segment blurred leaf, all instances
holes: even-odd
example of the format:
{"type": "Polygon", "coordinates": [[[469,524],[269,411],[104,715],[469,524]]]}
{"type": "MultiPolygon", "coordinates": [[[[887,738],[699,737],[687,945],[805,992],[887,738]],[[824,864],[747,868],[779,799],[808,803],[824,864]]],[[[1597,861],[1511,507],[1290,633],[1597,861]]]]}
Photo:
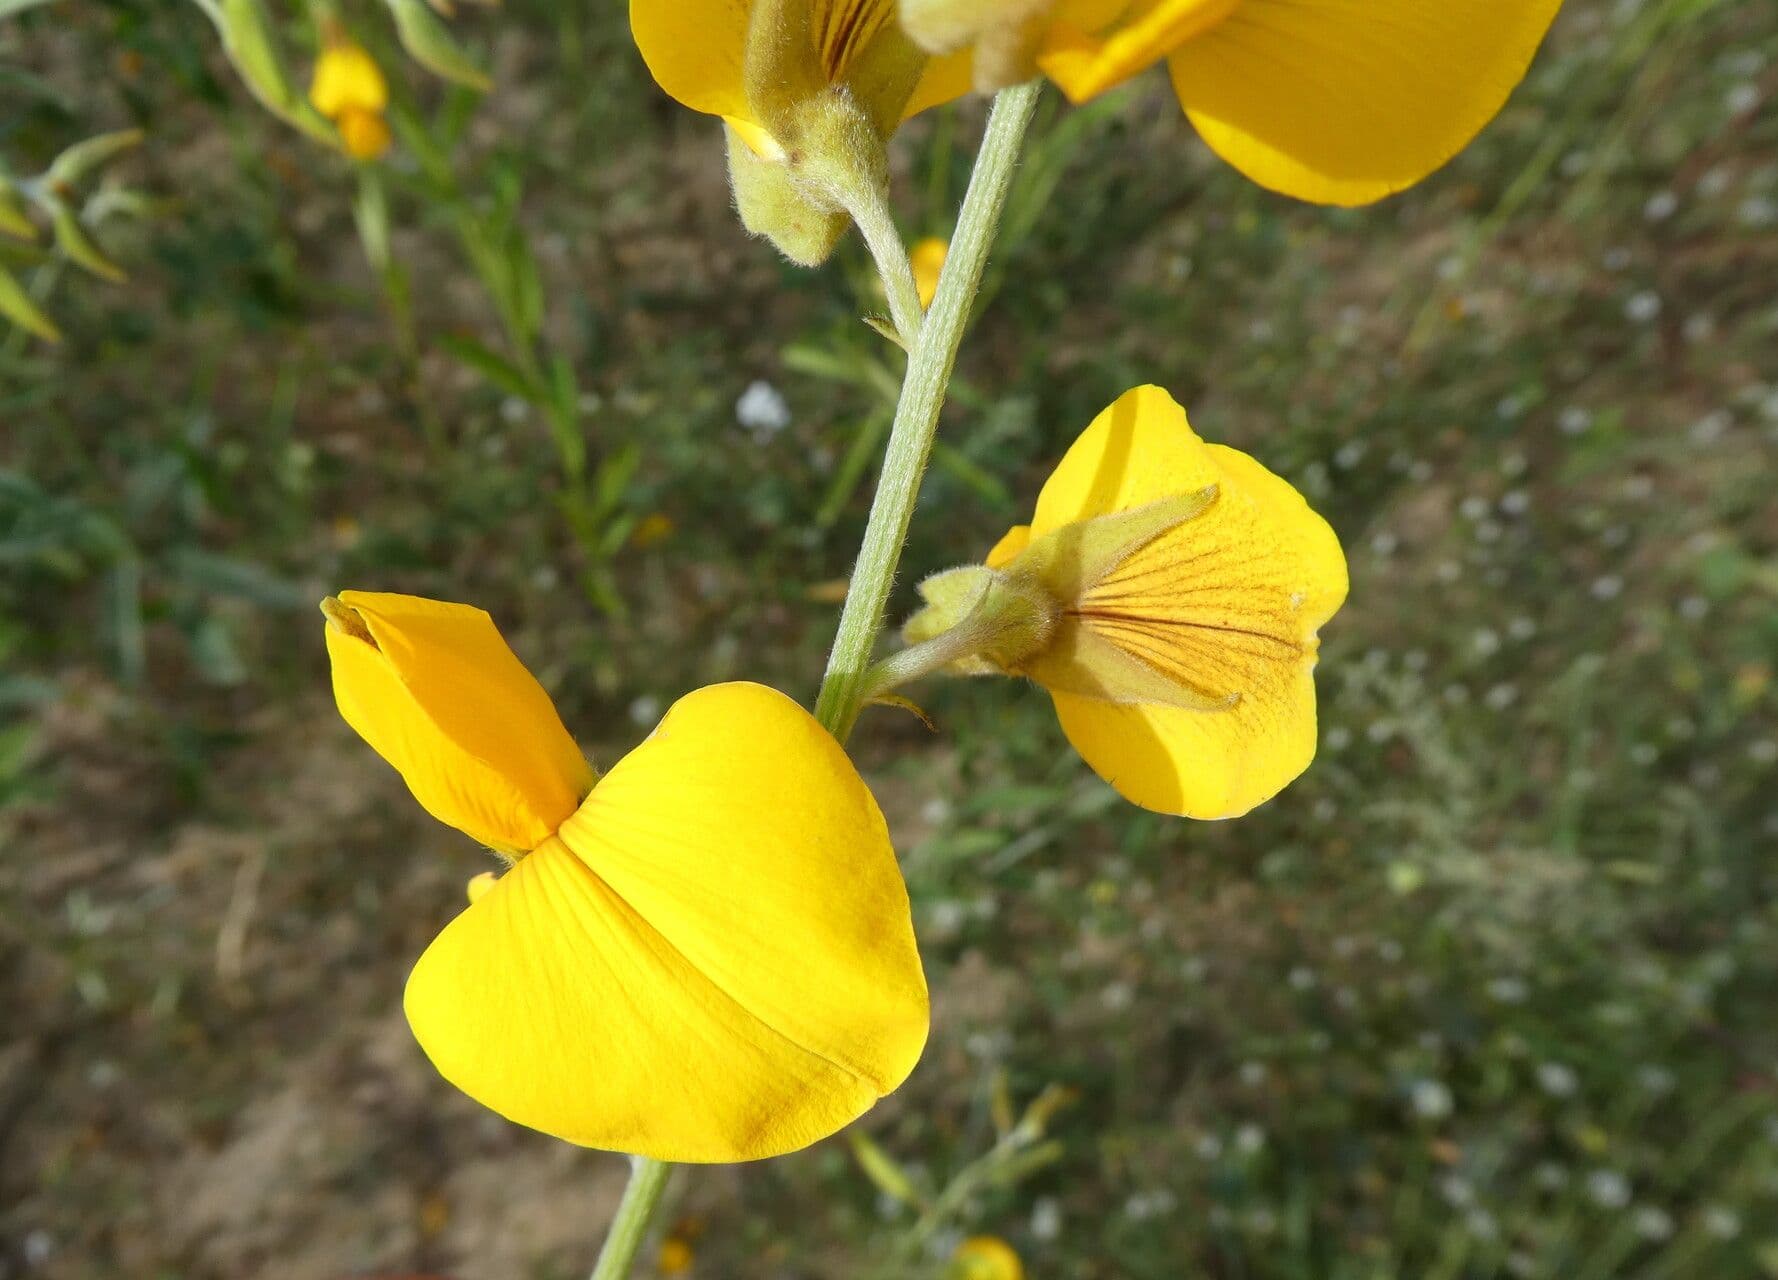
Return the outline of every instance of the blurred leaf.
{"type": "Polygon", "coordinates": [[[0,0],[0,19],[4,19],[33,8],[52,2],[52,0],[0,0]]]}
{"type": "Polygon", "coordinates": [[[13,275],[0,265],[0,313],[17,326],[48,342],[61,342],[61,332],[36,305],[13,275]]]}
{"type": "Polygon", "coordinates": [[[36,228],[16,201],[8,184],[0,176],[0,233],[28,241],[36,241],[38,233],[36,228]]]}
{"type": "Polygon", "coordinates": [[[407,52],[421,65],[436,75],[479,92],[485,92],[492,87],[489,77],[456,43],[447,26],[422,0],[386,0],[395,22],[399,38],[407,52]]]}
{"type": "Polygon", "coordinates": [[[146,134],[140,129],[128,129],[97,135],[70,146],[58,155],[44,174],[44,181],[53,188],[72,185],[94,170],[126,151],[140,144],[146,134]]]}
{"type": "Polygon", "coordinates": [[[912,1181],[898,1163],[870,1138],[855,1128],[847,1131],[847,1139],[857,1162],[864,1173],[878,1189],[898,1202],[911,1205],[921,1204],[921,1198],[912,1181]]]}
{"type": "Polygon", "coordinates": [[[474,339],[458,335],[444,335],[439,340],[441,346],[456,359],[474,369],[503,391],[534,404],[543,405],[544,398],[540,390],[518,369],[506,359],[474,339]]]}
{"type": "Polygon", "coordinates": [[[114,283],[121,283],[127,278],[125,272],[101,251],[89,236],[72,210],[60,206],[52,217],[52,226],[57,245],[68,258],[91,273],[114,283]]]}
{"type": "Polygon", "coordinates": [[[192,548],[179,548],[170,553],[167,562],[168,573],[182,583],[206,593],[242,599],[268,608],[288,610],[306,609],[311,603],[310,594],[296,584],[271,572],[262,566],[215,553],[192,548]]]}

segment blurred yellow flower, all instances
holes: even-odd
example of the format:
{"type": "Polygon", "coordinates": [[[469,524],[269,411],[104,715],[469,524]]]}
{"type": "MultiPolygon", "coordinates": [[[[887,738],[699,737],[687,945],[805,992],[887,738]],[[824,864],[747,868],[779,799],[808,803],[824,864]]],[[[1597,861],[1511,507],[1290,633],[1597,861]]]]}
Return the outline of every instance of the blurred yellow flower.
{"type": "Polygon", "coordinates": [[[654,512],[643,517],[637,524],[632,535],[632,542],[639,548],[646,548],[664,541],[674,533],[676,528],[674,521],[664,513],[654,512]]]}
{"type": "Polygon", "coordinates": [[[1087,762],[1125,797],[1151,810],[1200,818],[1237,817],[1274,795],[1306,768],[1316,749],[1314,678],[1318,629],[1337,611],[1347,592],[1346,563],[1334,533],[1289,485],[1243,453],[1199,440],[1179,405],[1163,390],[1147,385],[1125,393],[1080,435],[1041,491],[1032,523],[1009,531],[981,565],[934,576],[919,587],[928,607],[909,621],[905,634],[914,643],[952,633],[977,636],[957,670],[1024,675],[1050,691],[1065,734],[1087,762]]]}
{"type": "Polygon", "coordinates": [[[939,278],[948,253],[948,241],[938,237],[925,237],[914,244],[910,250],[909,255],[921,307],[929,307],[936,292],[939,278]]]}
{"type": "Polygon", "coordinates": [[[324,604],[336,699],[347,721],[399,770],[424,808],[498,850],[511,865],[496,881],[472,880],[469,904],[426,949],[409,978],[404,1005],[417,1040],[446,1079],[507,1118],[572,1142],[676,1161],[731,1162],[790,1152],[838,1130],[903,1081],[928,1035],[928,1004],[905,891],[881,813],[842,749],[814,719],[782,693],[751,683],[708,686],[678,700],[645,742],[598,779],[535,680],[508,649],[486,613],[464,605],[377,593],[345,592],[324,604]]]}
{"type": "Polygon", "coordinates": [[[1024,1272],[1019,1256],[1005,1240],[992,1236],[975,1236],[962,1241],[952,1255],[947,1280],[1023,1280],[1024,1272]]]}
{"type": "Polygon", "coordinates": [[[311,105],[335,125],[346,152],[358,160],[373,160],[384,154],[391,144],[391,135],[384,115],[388,102],[388,88],[380,68],[364,48],[342,34],[334,33],[327,37],[315,68],[309,94],[311,105]]]}
{"type": "Polygon", "coordinates": [[[689,1242],[676,1236],[668,1236],[661,1244],[657,1260],[657,1268],[661,1275],[676,1276],[689,1272],[695,1260],[695,1251],[689,1242]]]}
{"type": "Polygon", "coordinates": [[[1303,199],[1339,205],[1365,204],[1411,185],[1450,159],[1492,119],[1521,78],[1560,6],[1560,0],[902,0],[903,24],[917,43],[936,54],[973,59],[972,80],[989,91],[1042,72],[1080,103],[1165,59],[1180,103],[1210,148],[1259,184],[1303,199]]]}

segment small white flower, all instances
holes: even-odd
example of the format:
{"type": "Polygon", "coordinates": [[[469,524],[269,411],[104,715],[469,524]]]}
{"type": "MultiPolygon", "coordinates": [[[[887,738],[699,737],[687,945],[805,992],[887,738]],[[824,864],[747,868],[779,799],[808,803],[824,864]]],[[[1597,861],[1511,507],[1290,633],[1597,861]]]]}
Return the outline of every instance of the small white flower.
{"type": "Polygon", "coordinates": [[[1631,1196],[1630,1184],[1623,1174],[1613,1169],[1599,1169],[1589,1173],[1586,1181],[1587,1193],[1602,1208],[1621,1209],[1629,1203],[1631,1196]]]}
{"type": "Polygon", "coordinates": [[[1651,290],[1644,290],[1631,295],[1624,305],[1624,313],[1627,318],[1636,323],[1643,324],[1650,322],[1658,316],[1662,309],[1662,301],[1659,295],[1651,290]]]}
{"type": "Polygon", "coordinates": [[[633,699],[628,708],[628,714],[633,723],[643,727],[649,727],[655,724],[661,714],[661,703],[658,697],[648,694],[642,694],[633,699]]]}
{"type": "Polygon", "coordinates": [[[755,380],[748,385],[735,404],[735,416],[739,425],[764,439],[768,439],[787,427],[791,420],[789,407],[782,393],[766,380],[755,380]]]}
{"type": "Polygon", "coordinates": [[[1666,1240],[1672,1235],[1674,1226],[1671,1216],[1663,1209],[1657,1206],[1647,1205],[1637,1207],[1632,1220],[1633,1226],[1637,1234],[1647,1240],[1656,1241],[1666,1240]]]}
{"type": "Polygon", "coordinates": [[[1590,411],[1580,406],[1569,406],[1562,411],[1558,418],[1558,427],[1564,434],[1577,435],[1584,433],[1592,425],[1592,415],[1590,411]]]}
{"type": "Polygon", "coordinates": [[[1557,1062],[1546,1062],[1538,1065],[1536,1073],[1539,1084],[1545,1092],[1555,1097],[1569,1098],[1577,1091],[1579,1081],[1576,1073],[1567,1065],[1557,1062]]]}
{"type": "Polygon", "coordinates": [[[1607,574],[1595,579],[1590,588],[1591,594],[1600,601],[1609,601],[1619,596],[1623,589],[1624,583],[1622,577],[1607,574]]]}
{"type": "Polygon", "coordinates": [[[1661,222],[1671,217],[1677,210],[1679,202],[1677,196],[1669,190],[1662,190],[1649,197],[1643,208],[1643,215],[1649,222],[1661,222]]]}
{"type": "Polygon", "coordinates": [[[1029,1229],[1033,1238],[1042,1241],[1052,1241],[1059,1236],[1062,1223],[1062,1215],[1059,1203],[1052,1197],[1045,1196],[1036,1200],[1032,1209],[1029,1229]]]}
{"type": "Polygon", "coordinates": [[[1419,1117],[1429,1120],[1438,1120],[1448,1117],[1453,1109],[1454,1101],[1450,1089],[1440,1081],[1427,1079],[1416,1080],[1410,1087],[1409,1096],[1412,1108],[1419,1117]]]}
{"type": "Polygon", "coordinates": [[[1263,1128],[1256,1124],[1249,1122],[1238,1127],[1234,1135],[1236,1148],[1242,1155],[1252,1155],[1257,1153],[1265,1146],[1266,1136],[1263,1128]]]}
{"type": "Polygon", "coordinates": [[[1710,1205],[1703,1210],[1702,1219],[1704,1230],[1715,1238],[1727,1240],[1735,1238],[1741,1231],[1741,1220],[1739,1214],[1730,1207],[1719,1205],[1710,1205]]]}

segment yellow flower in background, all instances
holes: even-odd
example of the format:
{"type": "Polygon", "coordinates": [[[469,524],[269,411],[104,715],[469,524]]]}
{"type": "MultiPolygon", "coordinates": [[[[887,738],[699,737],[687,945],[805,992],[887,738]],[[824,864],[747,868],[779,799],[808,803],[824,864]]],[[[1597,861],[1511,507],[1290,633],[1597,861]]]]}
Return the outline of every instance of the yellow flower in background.
{"type": "Polygon", "coordinates": [[[672,1276],[683,1275],[690,1271],[695,1261],[695,1251],[689,1242],[677,1236],[670,1236],[662,1241],[657,1258],[657,1270],[663,1275],[672,1276]]]}
{"type": "Polygon", "coordinates": [[[939,278],[948,253],[948,241],[938,237],[925,237],[914,244],[910,250],[909,255],[921,307],[929,307],[936,293],[939,278]]]}
{"type": "Polygon", "coordinates": [[[404,1007],[419,1044],[448,1081],[507,1118],[574,1143],[677,1161],[730,1163],[794,1151],[845,1126],[906,1078],[926,1042],[929,1006],[903,885],[881,812],[843,750],[804,709],[776,691],[748,682],[710,686],[679,699],[648,739],[599,779],[568,736],[548,699],[480,609],[405,596],[347,591],[324,605],[336,698],[347,721],[399,770],[427,810],[499,851],[511,865],[499,878],[471,881],[470,903],[425,950],[408,980],[404,1007]]]}
{"type": "Polygon", "coordinates": [[[1305,769],[1315,753],[1317,632],[1345,600],[1347,577],[1343,554],[1331,529],[1288,484],[1243,453],[1198,439],[1180,406],[1163,390],[1147,385],[1127,392],[1097,418],[1071,447],[1040,493],[1032,523],[1011,530],[980,565],[933,576],[919,587],[928,605],[904,629],[909,642],[967,640],[954,670],[1024,675],[1050,691],[1065,734],[1090,765],[1128,799],[1151,810],[1200,818],[1236,817],[1273,796],[1305,769]]]}
{"type": "Polygon", "coordinates": [[[317,111],[333,123],[348,154],[359,160],[372,160],[384,155],[391,143],[391,135],[384,115],[388,102],[388,87],[380,68],[363,47],[340,33],[327,36],[313,76],[308,98],[317,111]]]}
{"type": "Polygon", "coordinates": [[[1180,104],[1204,140],[1222,158],[1261,185],[1306,200],[1343,206],[1366,203],[1407,188],[1453,157],[1495,116],[1521,78],[1560,7],[1560,0],[902,0],[903,24],[915,41],[933,53],[972,59],[975,86],[992,90],[1042,71],[1078,104],[1166,60],[1180,104]]]}
{"type": "Polygon", "coordinates": [[[947,1280],[1024,1280],[1024,1271],[1018,1255],[1004,1240],[993,1236],[976,1236],[963,1240],[954,1252],[947,1274],[947,1280]]]}

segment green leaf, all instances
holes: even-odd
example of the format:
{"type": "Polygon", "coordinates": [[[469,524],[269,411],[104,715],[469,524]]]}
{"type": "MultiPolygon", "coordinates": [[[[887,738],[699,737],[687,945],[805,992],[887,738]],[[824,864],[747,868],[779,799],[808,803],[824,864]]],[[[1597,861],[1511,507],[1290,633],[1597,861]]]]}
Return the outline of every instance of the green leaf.
{"type": "Polygon", "coordinates": [[[36,241],[38,232],[12,195],[12,187],[0,176],[0,233],[28,241],[36,241]]]}
{"type": "Polygon", "coordinates": [[[101,251],[88,234],[73,211],[65,207],[59,207],[52,217],[52,227],[57,245],[68,258],[91,273],[115,284],[126,280],[125,272],[101,251]]]}
{"type": "Polygon", "coordinates": [[[34,7],[50,2],[50,0],[0,0],[0,20],[10,17],[34,7]]]}
{"type": "Polygon", "coordinates": [[[20,328],[48,342],[61,342],[61,332],[36,305],[16,279],[4,267],[0,267],[0,313],[20,328]]]}
{"type": "Polygon", "coordinates": [[[445,335],[439,339],[440,345],[456,359],[480,373],[490,382],[503,391],[541,407],[546,401],[545,393],[509,361],[476,340],[458,335],[445,335]]]}
{"type": "Polygon", "coordinates": [[[124,152],[140,144],[145,136],[144,130],[133,128],[96,135],[68,147],[55,158],[44,175],[45,182],[52,188],[74,184],[94,169],[102,166],[124,152]]]}

